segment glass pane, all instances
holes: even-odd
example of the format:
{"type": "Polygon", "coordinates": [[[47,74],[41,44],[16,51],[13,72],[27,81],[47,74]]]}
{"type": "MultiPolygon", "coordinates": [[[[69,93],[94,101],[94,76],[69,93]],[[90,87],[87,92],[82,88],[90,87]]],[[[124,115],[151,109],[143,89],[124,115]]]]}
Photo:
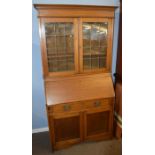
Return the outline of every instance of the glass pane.
{"type": "Polygon", "coordinates": [[[59,23],[47,23],[45,24],[46,42],[47,51],[48,63],[49,72],[55,72],[70,71],[74,70],[75,66],[74,65],[74,38],[73,23],[67,23],[61,22],[59,23]]]}
{"type": "Polygon", "coordinates": [[[92,64],[91,68],[94,69],[99,68],[99,57],[97,55],[93,55],[91,59],[91,64],[92,64]]]}
{"type": "Polygon", "coordinates": [[[91,69],[91,56],[89,55],[84,55],[84,69],[91,69]]]}
{"type": "Polygon", "coordinates": [[[104,22],[103,23],[99,22],[84,22],[83,25],[83,61],[83,66],[84,70],[88,70],[95,69],[105,68],[106,67],[106,63],[107,47],[107,37],[108,23],[104,22]]]}

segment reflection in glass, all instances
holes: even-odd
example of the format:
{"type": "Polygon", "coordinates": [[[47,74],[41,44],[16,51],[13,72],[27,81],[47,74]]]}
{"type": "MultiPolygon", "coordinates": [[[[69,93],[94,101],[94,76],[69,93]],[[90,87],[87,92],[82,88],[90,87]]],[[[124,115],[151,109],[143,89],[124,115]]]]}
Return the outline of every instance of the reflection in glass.
{"type": "Polygon", "coordinates": [[[73,23],[66,23],[60,22],[62,23],[47,23],[45,24],[46,42],[47,54],[48,60],[48,64],[49,72],[55,72],[70,71],[74,70],[74,42],[73,23]]]}
{"type": "Polygon", "coordinates": [[[107,35],[108,23],[100,23],[90,22],[86,23],[87,22],[83,23],[83,59],[83,64],[84,70],[97,69],[106,67],[106,63],[107,45],[107,35]]]}

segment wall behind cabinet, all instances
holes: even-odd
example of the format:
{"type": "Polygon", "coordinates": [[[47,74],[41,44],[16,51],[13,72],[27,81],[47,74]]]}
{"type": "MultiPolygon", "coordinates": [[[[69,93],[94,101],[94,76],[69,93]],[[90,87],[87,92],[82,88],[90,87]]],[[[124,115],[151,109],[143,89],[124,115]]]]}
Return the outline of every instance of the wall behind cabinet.
{"type": "MultiPolygon", "coordinates": [[[[43,82],[42,74],[41,59],[40,39],[39,38],[39,29],[38,24],[37,13],[35,9],[33,7],[32,10],[32,20],[33,18],[32,25],[32,128],[35,129],[40,128],[47,127],[47,122],[45,104],[45,98],[43,82]]],[[[114,5],[118,6],[119,4],[119,0],[72,0],[33,0],[33,5],[34,3],[47,4],[74,4],[93,5],[114,5]]],[[[118,33],[119,19],[119,9],[117,9],[115,13],[115,17],[114,34],[113,54],[113,58],[112,71],[114,74],[116,66],[117,44],[118,33]]]]}

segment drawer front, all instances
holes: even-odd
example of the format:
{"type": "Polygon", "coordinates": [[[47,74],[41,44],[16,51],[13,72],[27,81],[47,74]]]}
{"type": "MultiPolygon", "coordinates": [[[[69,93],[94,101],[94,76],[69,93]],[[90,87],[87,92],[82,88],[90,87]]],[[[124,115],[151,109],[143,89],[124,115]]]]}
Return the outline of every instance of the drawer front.
{"type": "Polygon", "coordinates": [[[112,100],[113,101],[112,99],[95,99],[97,100],[85,101],[84,104],[84,108],[87,109],[92,109],[92,108],[96,109],[102,107],[109,107],[113,104],[112,100]]]}
{"type": "Polygon", "coordinates": [[[106,99],[98,99],[86,101],[67,103],[60,104],[54,105],[50,107],[48,107],[48,112],[52,112],[53,114],[57,113],[61,113],[76,112],[92,109],[100,109],[101,107],[110,108],[111,108],[112,105],[113,107],[113,98],[110,98],[106,99]]]}
{"type": "Polygon", "coordinates": [[[62,113],[73,112],[82,110],[82,106],[81,102],[76,102],[72,103],[66,103],[52,106],[52,112],[55,113],[62,113]]]}

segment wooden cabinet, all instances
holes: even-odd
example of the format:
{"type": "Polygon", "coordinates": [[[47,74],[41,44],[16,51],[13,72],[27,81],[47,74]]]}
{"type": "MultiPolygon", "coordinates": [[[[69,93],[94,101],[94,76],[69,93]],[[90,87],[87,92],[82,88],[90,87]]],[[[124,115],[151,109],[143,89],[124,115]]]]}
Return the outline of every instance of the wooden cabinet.
{"type": "Polygon", "coordinates": [[[113,118],[113,101],[111,101],[111,99],[105,100],[107,101],[101,100],[102,101],[98,100],[89,102],[87,104],[89,108],[85,111],[84,116],[84,124],[85,140],[100,140],[112,137],[113,118]],[[105,103],[103,105],[103,102],[107,102],[105,103]],[[93,108],[90,107],[94,106],[93,107],[93,108]],[[93,102],[93,106],[92,104],[93,102]]]}
{"type": "Polygon", "coordinates": [[[53,139],[52,144],[55,150],[67,147],[76,143],[77,143],[88,140],[101,140],[105,139],[112,138],[113,120],[113,98],[110,98],[106,99],[100,99],[84,101],[79,102],[75,102],[60,104],[55,105],[51,106],[47,106],[48,117],[49,121],[49,127],[51,131],[51,139],[53,139]]]}
{"type": "Polygon", "coordinates": [[[38,11],[39,25],[41,45],[42,61],[43,74],[44,80],[48,120],[52,149],[56,150],[64,148],[74,144],[88,140],[100,140],[110,138],[112,138],[113,126],[114,90],[111,75],[112,49],[113,39],[113,29],[114,7],[102,6],[90,6],[68,5],[50,5],[36,4],[35,7],[38,11]]]}
{"type": "Polygon", "coordinates": [[[57,113],[53,115],[49,112],[49,117],[48,115],[49,123],[49,128],[51,132],[51,137],[53,149],[56,150],[67,147],[74,144],[78,143],[82,141],[82,121],[82,113],[78,112],[64,113],[57,113]]]}

